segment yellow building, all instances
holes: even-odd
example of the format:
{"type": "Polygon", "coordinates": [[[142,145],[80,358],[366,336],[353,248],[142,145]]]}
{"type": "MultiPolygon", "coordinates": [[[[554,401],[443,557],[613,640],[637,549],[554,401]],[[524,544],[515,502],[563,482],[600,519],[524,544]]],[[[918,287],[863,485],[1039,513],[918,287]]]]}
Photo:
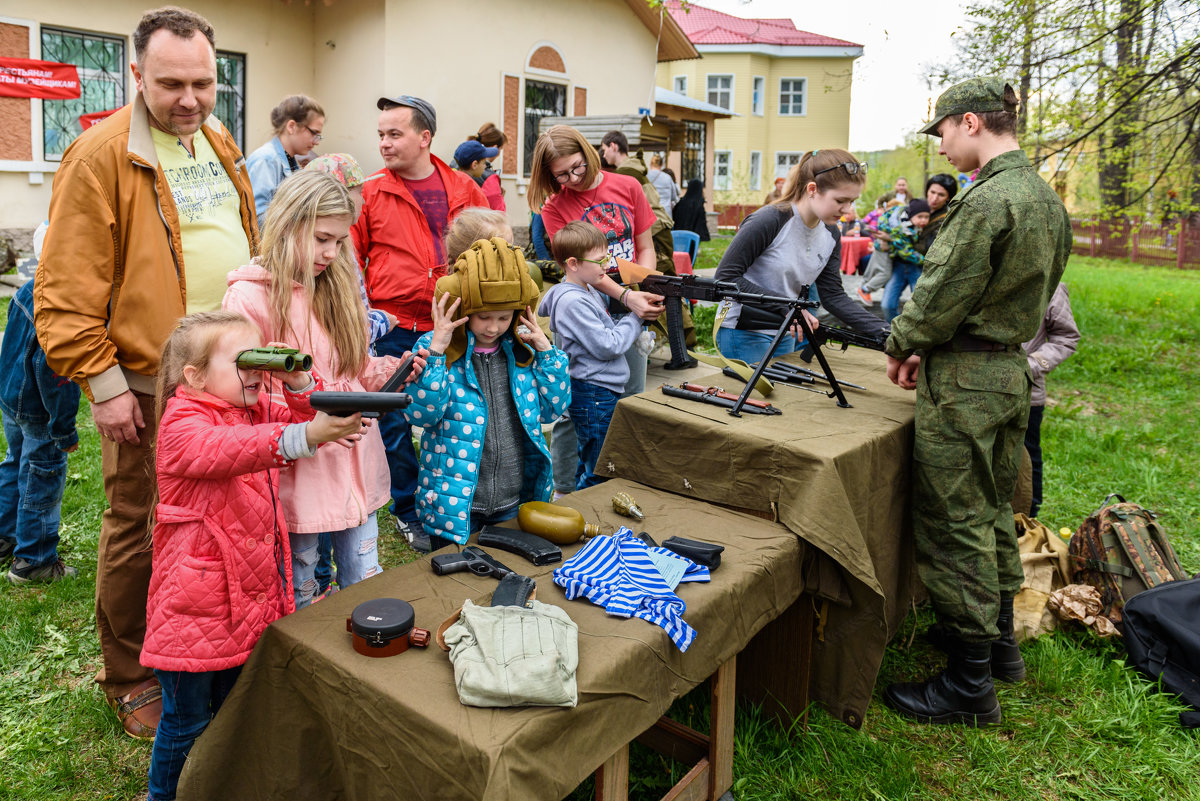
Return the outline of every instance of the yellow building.
{"type": "MultiPolygon", "coordinates": [[[[737,116],[716,120],[711,185],[716,203],[760,203],[776,177],[784,177],[806,150],[848,146],[851,87],[854,60],[863,54],[862,45],[796,29],[790,19],[743,19],[690,3],[685,11],[678,0],[667,0],[668,11],[703,57],[699,60],[658,64],[658,86],[730,111],[737,116]]],[[[685,164],[681,182],[706,173],[705,165],[685,164]]],[[[708,149],[702,142],[698,152],[708,149]]]]}
{"type": "MultiPolygon", "coordinates": [[[[321,103],[327,114],[319,152],[350,152],[369,174],[383,166],[377,147],[377,97],[407,93],[428,99],[438,111],[433,153],[449,163],[455,148],[485,122],[495,122],[510,138],[498,160],[510,220],[515,227],[529,224],[526,193],[529,158],[542,116],[634,113],[644,106],[660,59],[697,59],[697,52],[676,24],[641,0],[495,0],[484,8],[469,0],[429,3],[416,0],[326,0],[300,3],[280,0],[183,0],[183,4],[208,18],[216,30],[219,80],[216,112],[248,154],[270,138],[269,111],[285,96],[303,92],[321,103]],[[601,43],[620,41],[620,58],[608,58],[601,43]]],[[[75,63],[84,89],[80,100],[0,99],[0,231],[17,232],[19,244],[46,216],[53,176],[65,148],[81,131],[79,116],[120,107],[133,99],[131,32],[146,9],[156,4],[145,0],[111,0],[82,7],[78,0],[6,0],[0,19],[0,56],[75,63]]]]}

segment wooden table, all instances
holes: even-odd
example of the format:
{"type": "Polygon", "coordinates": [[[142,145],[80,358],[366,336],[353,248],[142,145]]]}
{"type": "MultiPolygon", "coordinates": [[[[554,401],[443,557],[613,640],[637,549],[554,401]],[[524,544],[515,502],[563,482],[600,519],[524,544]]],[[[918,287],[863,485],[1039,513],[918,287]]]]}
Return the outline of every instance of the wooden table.
{"type": "MultiPolygon", "coordinates": [[[[844,391],[853,408],[840,408],[826,395],[780,385],[768,399],[783,412],[777,416],[744,415],[735,419],[723,408],[663,395],[658,387],[619,402],[596,468],[599,475],[625,478],[708,502],[746,509],[778,520],[809,547],[804,556],[805,587],[817,604],[816,640],[813,644],[812,697],[849,726],[861,726],[886,646],[905,617],[916,581],[908,509],[914,395],[892,385],[886,378],[883,353],[853,349],[826,353],[836,377],[868,388],[844,391]]],[[[743,385],[718,373],[691,382],[740,392],[743,385]]],[[[785,630],[774,641],[799,639],[785,630]]],[[[797,353],[783,359],[802,366],[797,353]]]]}
{"type": "MultiPolygon", "coordinates": [[[[569,496],[564,502],[612,530],[630,521],[613,513],[610,498],[617,490],[631,492],[647,515],[637,526],[660,541],[676,534],[725,544],[722,563],[708,584],[684,584],[676,591],[688,606],[684,618],[698,633],[687,652],[680,652],[661,628],[641,620],[615,618],[587,601],[569,601],[550,578],[554,565],[536,568],[517,556],[495,551],[501,561],[538,581],[538,600],[564,608],[579,627],[578,707],[572,708],[479,709],[459,704],[449,657],[435,647],[379,660],[353,652],[344,621],[357,604],[376,597],[399,597],[414,604],[417,626],[434,629],[467,599],[486,605],[497,582],[471,574],[433,575],[426,558],[391,569],[273,624],[264,634],[221,711],[195,745],[180,780],[179,799],[398,799],[558,801],[603,764],[599,785],[606,799],[620,798],[627,744],[636,737],[661,746],[669,733],[675,755],[697,760],[690,784],[678,797],[715,799],[732,783],[732,690],[736,673],[744,673],[751,691],[792,680],[803,658],[793,652],[769,665],[756,664],[756,646],[739,656],[780,614],[790,614],[801,591],[805,545],[780,524],[619,479],[569,496]],[[714,731],[705,738],[659,722],[672,703],[711,676],[715,699],[714,731]]],[[[568,559],[581,545],[563,548],[568,559]]]]}

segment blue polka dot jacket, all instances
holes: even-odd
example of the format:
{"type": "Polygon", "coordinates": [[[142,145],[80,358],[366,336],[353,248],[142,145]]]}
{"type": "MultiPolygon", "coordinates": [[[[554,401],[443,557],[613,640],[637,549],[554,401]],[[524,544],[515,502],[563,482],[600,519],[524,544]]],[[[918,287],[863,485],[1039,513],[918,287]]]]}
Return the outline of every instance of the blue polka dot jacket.
{"type": "MultiPolygon", "coordinates": [[[[444,354],[430,357],[417,383],[408,388],[413,400],[404,413],[411,424],[422,428],[417,497],[417,512],[426,532],[466,544],[470,531],[470,510],[477,482],[489,413],[470,358],[463,356],[447,366],[444,354]]],[[[564,414],[570,405],[570,382],[567,354],[556,348],[536,353],[527,367],[516,366],[513,353],[513,339],[511,333],[499,341],[507,362],[510,387],[526,440],[525,444],[521,501],[550,500],[552,493],[551,457],[540,426],[564,414]]],[[[427,333],[414,345],[414,350],[428,347],[433,333],[427,333]]],[[[467,354],[474,352],[474,338],[468,330],[467,354]]]]}

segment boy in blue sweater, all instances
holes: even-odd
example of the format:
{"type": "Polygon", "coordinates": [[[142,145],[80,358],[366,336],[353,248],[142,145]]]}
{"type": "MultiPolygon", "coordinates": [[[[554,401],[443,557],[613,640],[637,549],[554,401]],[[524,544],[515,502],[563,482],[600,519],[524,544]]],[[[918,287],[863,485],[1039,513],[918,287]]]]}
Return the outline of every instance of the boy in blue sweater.
{"type": "Polygon", "coordinates": [[[28,282],[17,292],[9,306],[7,324],[0,349],[0,409],[3,413],[3,430],[9,451],[0,468],[0,564],[13,558],[7,577],[13,584],[46,583],[77,575],[77,569],[63,564],[57,553],[61,507],[67,470],[67,454],[79,448],[75,422],[81,394],[76,384],[55,374],[46,364],[45,355],[37,341],[33,320],[33,281],[28,282]]]}
{"type": "Polygon", "coordinates": [[[642,331],[642,320],[633,313],[614,323],[608,311],[608,298],[592,287],[603,279],[609,261],[605,234],[589,223],[575,220],[559,230],[552,240],[553,256],[564,272],[563,281],[547,290],[539,312],[550,319],[550,327],[561,337],[561,348],[570,358],[571,398],[569,413],[577,434],[579,462],[576,472],[576,489],[582,489],[606,480],[595,475],[595,468],[616,404],[622,393],[629,374],[628,364],[624,356],[642,331]]]}

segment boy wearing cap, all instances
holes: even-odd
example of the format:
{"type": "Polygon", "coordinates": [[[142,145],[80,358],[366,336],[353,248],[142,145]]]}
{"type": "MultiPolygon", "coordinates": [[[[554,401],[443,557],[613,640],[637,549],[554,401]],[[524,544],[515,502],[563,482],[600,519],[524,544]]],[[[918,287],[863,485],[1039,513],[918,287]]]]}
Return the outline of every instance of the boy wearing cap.
{"type": "Polygon", "coordinates": [[[1002,78],[974,78],[951,87],[938,98],[933,121],[921,131],[942,138],[939,150],[960,171],[980,170],[976,181],[953,198],[937,238],[926,253],[924,274],[904,312],[894,319],[886,345],[888,377],[904,389],[916,389],[913,479],[913,527],[919,573],[939,619],[938,637],[948,656],[946,670],[926,682],[889,685],[884,700],[902,714],[926,723],[993,724],[1002,718],[992,679],[1020,680],[1026,671],[1013,635],[1012,600],[1023,581],[1011,506],[1030,401],[1031,375],[1020,343],[1033,338],[1065,267],[1072,241],[1069,220],[1062,202],[1031,165],[1016,139],[1016,93],[1002,78]]]}
{"type": "Polygon", "coordinates": [[[467,140],[455,149],[454,159],[459,170],[469,175],[481,189],[486,196],[491,209],[498,211],[506,211],[499,175],[489,169],[489,160],[494,158],[500,153],[499,148],[486,146],[476,140],[467,140]]]}
{"type": "MultiPolygon", "coordinates": [[[[435,282],[445,273],[444,234],[451,220],[465,207],[489,207],[486,197],[469,176],[453,170],[430,152],[436,128],[436,113],[428,101],[408,95],[379,98],[379,148],[385,167],[368,178],[363,190],[363,208],[351,231],[352,242],[364,276],[371,306],[388,312],[398,319],[397,327],[375,342],[379,355],[400,355],[412,349],[418,337],[434,328],[430,312],[435,282]]],[[[408,425],[399,415],[384,415],[378,425],[387,452],[391,477],[392,512],[397,519],[397,530],[411,543],[419,543],[415,500],[417,463],[408,425]]]]}

